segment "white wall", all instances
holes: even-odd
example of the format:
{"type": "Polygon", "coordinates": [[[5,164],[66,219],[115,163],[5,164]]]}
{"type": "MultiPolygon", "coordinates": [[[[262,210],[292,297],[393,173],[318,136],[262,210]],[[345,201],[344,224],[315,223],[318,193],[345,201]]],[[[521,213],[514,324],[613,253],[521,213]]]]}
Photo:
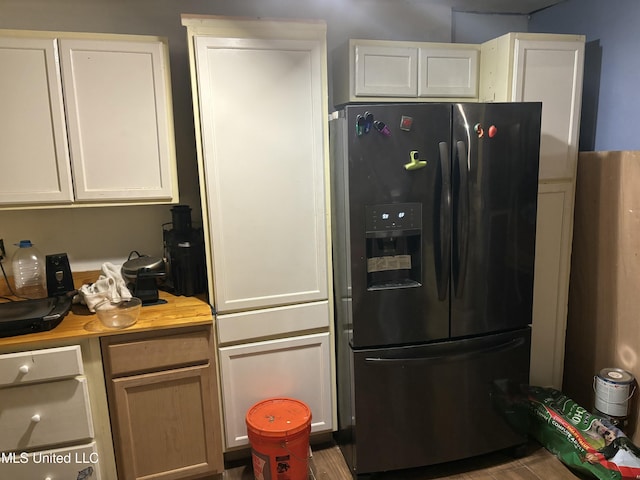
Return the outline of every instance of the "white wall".
{"type": "Polygon", "coordinates": [[[453,12],[452,19],[453,40],[457,43],[481,43],[510,32],[527,32],[529,18],[527,15],[505,14],[485,14],[458,12],[453,12]]]}
{"type": "MultiPolygon", "coordinates": [[[[161,224],[171,221],[170,206],[158,207],[146,207],[85,208],[25,211],[21,210],[0,212],[0,238],[4,239],[8,260],[16,248],[13,244],[22,239],[30,239],[43,254],[68,253],[72,270],[76,272],[99,269],[104,261],[120,264],[125,261],[130,251],[137,250],[142,254],[162,255],[162,231],[161,224]]],[[[6,262],[5,267],[10,270],[10,262],[6,262]]]]}

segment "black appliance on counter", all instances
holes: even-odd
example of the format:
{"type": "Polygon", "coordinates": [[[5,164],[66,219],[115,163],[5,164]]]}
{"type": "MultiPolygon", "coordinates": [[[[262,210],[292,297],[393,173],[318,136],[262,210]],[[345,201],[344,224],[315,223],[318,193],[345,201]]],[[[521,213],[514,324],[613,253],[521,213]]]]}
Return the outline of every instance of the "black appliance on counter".
{"type": "Polygon", "coordinates": [[[159,286],[166,277],[166,263],[164,258],[146,255],[142,255],[136,251],[132,251],[129,256],[127,261],[122,265],[121,272],[127,287],[133,296],[139,298],[142,302],[143,306],[167,303],[166,300],[159,298],[159,286]],[[133,258],[133,254],[138,255],[133,258]]]}
{"type": "Polygon", "coordinates": [[[541,103],[443,104],[349,104],[330,122],[334,264],[336,312],[338,399],[338,442],[353,475],[417,467],[455,460],[525,444],[526,436],[510,428],[492,403],[492,387],[504,381],[527,384],[529,380],[541,103]]]}
{"type": "Polygon", "coordinates": [[[60,253],[56,254],[46,254],[45,261],[46,281],[48,296],[53,297],[66,294],[74,290],[74,284],[67,253],[60,253]]]}
{"type": "Polygon", "coordinates": [[[60,323],[71,309],[72,302],[73,290],[65,294],[39,299],[29,299],[25,300],[0,303],[0,337],[7,337],[52,330],[60,323]]]}
{"type": "Polygon", "coordinates": [[[192,296],[206,291],[207,287],[204,236],[203,228],[196,228],[192,227],[191,208],[186,205],[177,205],[171,209],[173,223],[163,224],[163,234],[164,248],[169,270],[164,288],[177,295],[192,296]]]}

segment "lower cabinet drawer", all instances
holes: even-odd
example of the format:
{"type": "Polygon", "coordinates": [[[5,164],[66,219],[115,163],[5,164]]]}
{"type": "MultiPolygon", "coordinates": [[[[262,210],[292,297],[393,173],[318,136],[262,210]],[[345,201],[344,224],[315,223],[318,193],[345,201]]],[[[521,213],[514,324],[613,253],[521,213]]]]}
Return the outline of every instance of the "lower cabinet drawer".
{"type": "Polygon", "coordinates": [[[70,378],[84,373],[80,345],[68,346],[0,355],[0,386],[10,386],[64,378],[70,378]]]}
{"type": "Polygon", "coordinates": [[[86,378],[79,377],[65,380],[0,389],[0,452],[31,450],[47,446],[93,439],[93,431],[86,378]]]}
{"type": "Polygon", "coordinates": [[[317,329],[327,329],[329,325],[329,304],[327,300],[323,301],[269,308],[226,314],[218,314],[216,318],[219,344],[223,345],[229,343],[242,342],[263,337],[290,335],[294,332],[317,329]]]}
{"type": "Polygon", "coordinates": [[[103,354],[109,375],[115,377],[184,366],[209,363],[211,356],[211,348],[209,340],[210,330],[203,328],[184,333],[171,333],[161,332],[154,335],[138,335],[105,337],[102,341],[103,354]]]}
{"type": "Polygon", "coordinates": [[[19,451],[10,454],[4,453],[0,459],[0,478],[15,480],[74,480],[78,479],[87,480],[101,480],[98,465],[99,460],[95,442],[89,444],[51,450],[47,450],[28,453],[19,451]]]}

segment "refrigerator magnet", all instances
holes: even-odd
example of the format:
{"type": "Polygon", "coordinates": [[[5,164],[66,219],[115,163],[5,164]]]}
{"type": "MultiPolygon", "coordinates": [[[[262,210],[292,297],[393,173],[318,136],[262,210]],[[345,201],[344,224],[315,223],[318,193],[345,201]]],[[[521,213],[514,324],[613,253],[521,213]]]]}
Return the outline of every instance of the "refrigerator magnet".
{"type": "Polygon", "coordinates": [[[390,136],[391,132],[385,123],[380,121],[374,121],[374,127],[377,131],[386,136],[390,136]]]}
{"type": "Polygon", "coordinates": [[[400,126],[399,128],[404,131],[411,131],[412,126],[413,122],[413,118],[408,116],[402,115],[401,118],[400,122],[400,126]]]}

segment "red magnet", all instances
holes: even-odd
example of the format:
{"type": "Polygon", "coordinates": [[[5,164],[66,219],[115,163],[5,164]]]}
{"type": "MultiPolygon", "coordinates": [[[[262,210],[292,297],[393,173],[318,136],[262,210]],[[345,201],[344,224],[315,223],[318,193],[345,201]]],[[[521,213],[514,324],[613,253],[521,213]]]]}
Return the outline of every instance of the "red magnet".
{"type": "Polygon", "coordinates": [[[493,138],[497,133],[497,127],[494,126],[496,125],[491,125],[488,130],[488,134],[490,138],[493,138]]]}
{"type": "Polygon", "coordinates": [[[412,117],[402,115],[404,116],[401,117],[400,128],[401,130],[406,131],[410,131],[412,127],[413,119],[412,117]]]}

